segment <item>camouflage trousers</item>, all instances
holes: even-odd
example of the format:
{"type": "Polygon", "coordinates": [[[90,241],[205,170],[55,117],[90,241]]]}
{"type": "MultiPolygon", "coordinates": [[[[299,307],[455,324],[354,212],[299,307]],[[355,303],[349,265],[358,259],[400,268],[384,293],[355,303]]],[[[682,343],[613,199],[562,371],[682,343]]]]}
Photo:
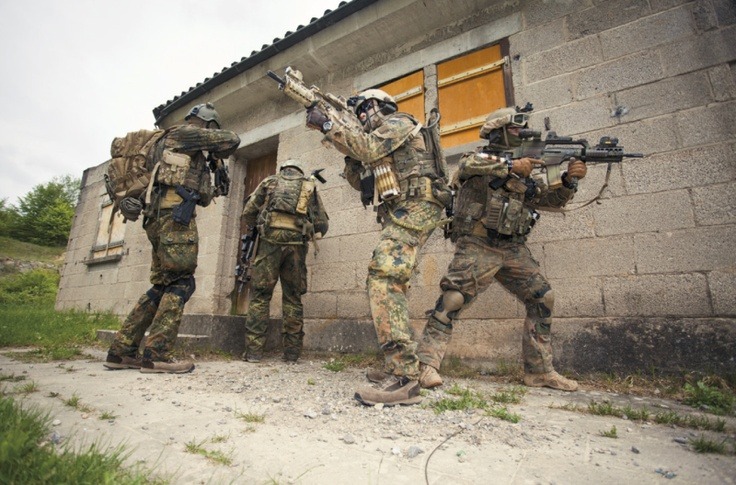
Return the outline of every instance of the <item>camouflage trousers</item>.
{"type": "Polygon", "coordinates": [[[117,333],[109,351],[120,356],[135,356],[139,351],[139,347],[146,331],[149,331],[143,352],[146,357],[152,360],[168,360],[177,336],[185,304],[191,297],[195,290],[194,272],[197,266],[198,238],[196,221],[193,217],[188,226],[175,223],[171,217],[171,210],[160,211],[159,217],[148,220],[145,229],[152,248],[152,259],[150,280],[153,285],[139,300],[122,325],[121,330],[117,333]]]}
{"type": "Polygon", "coordinates": [[[282,306],[283,318],[282,341],[284,351],[290,350],[298,356],[303,345],[303,308],[301,297],[307,292],[306,244],[282,239],[278,235],[287,231],[274,231],[268,239],[261,237],[257,253],[253,263],[253,271],[251,283],[251,299],[245,316],[246,350],[261,351],[265,343],[269,319],[269,307],[275,285],[280,279],[282,290],[282,306]]]}
{"type": "Polygon", "coordinates": [[[413,337],[409,322],[409,314],[406,295],[410,279],[417,265],[417,258],[419,252],[441,219],[442,209],[438,205],[425,201],[414,200],[403,203],[392,211],[392,215],[385,220],[379,243],[374,250],[368,269],[367,284],[371,313],[379,344],[384,353],[386,370],[396,375],[417,378],[419,373],[419,361],[416,353],[417,343],[413,337]]]}
{"type": "MultiPolygon", "coordinates": [[[[457,239],[455,254],[446,274],[442,279],[440,285],[443,291],[456,290],[464,295],[464,309],[495,280],[524,303],[526,310],[522,340],[522,351],[525,373],[545,373],[553,370],[553,359],[550,336],[552,314],[554,299],[550,285],[540,272],[539,266],[524,243],[505,240],[484,241],[471,235],[457,239]]],[[[434,317],[430,316],[420,341],[417,353],[421,362],[439,369],[452,333],[452,324],[445,325],[434,317]]]]}

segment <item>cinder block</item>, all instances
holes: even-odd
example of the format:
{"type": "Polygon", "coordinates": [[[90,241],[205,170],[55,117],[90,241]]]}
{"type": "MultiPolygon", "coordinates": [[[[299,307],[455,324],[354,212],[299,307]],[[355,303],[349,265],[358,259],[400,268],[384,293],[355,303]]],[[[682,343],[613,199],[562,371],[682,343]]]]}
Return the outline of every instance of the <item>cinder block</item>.
{"type": "Polygon", "coordinates": [[[521,85],[521,79],[519,82],[519,88],[515,89],[520,106],[527,102],[531,102],[536,110],[543,110],[570,104],[573,100],[573,82],[577,77],[576,73],[569,75],[562,75],[549,79],[545,79],[538,82],[534,79],[529,79],[530,83],[521,85]]]}
{"type": "Polygon", "coordinates": [[[508,291],[498,282],[494,281],[491,285],[474,300],[470,305],[465,307],[459,314],[458,319],[462,320],[487,319],[523,318],[525,315],[525,307],[515,296],[508,291]]]}
{"type": "Polygon", "coordinates": [[[460,357],[464,359],[491,360],[496,363],[516,363],[520,360],[523,325],[522,320],[464,320],[454,325],[452,339],[447,349],[445,360],[449,357],[460,357]]]}
{"type": "Polygon", "coordinates": [[[314,292],[318,292],[336,290],[348,290],[357,288],[356,281],[356,263],[329,263],[316,266],[311,271],[309,288],[314,292]]]}
{"type": "Polygon", "coordinates": [[[611,117],[612,107],[608,96],[597,96],[581,101],[544,111],[536,113],[535,118],[543,119],[546,116],[550,117],[553,130],[562,135],[573,136],[579,134],[610,127],[616,125],[616,119],[611,117]]]}
{"type": "MultiPolygon", "coordinates": [[[[718,316],[732,316],[736,315],[736,291],[733,290],[736,288],[736,273],[732,272],[714,271],[707,275],[709,289],[713,302],[714,313],[718,316]]],[[[733,271],[733,267],[730,269],[733,271]]]]}
{"type": "Polygon", "coordinates": [[[602,2],[595,2],[594,8],[580,9],[576,13],[571,13],[567,19],[567,27],[570,33],[570,38],[575,39],[599,33],[636,20],[649,14],[648,3],[640,0],[614,0],[602,2]]]}
{"type": "Polygon", "coordinates": [[[612,237],[579,240],[575,241],[563,241],[547,243],[544,248],[546,274],[549,279],[560,279],[572,276],[581,277],[634,274],[636,270],[634,255],[635,255],[634,242],[632,236],[616,236],[612,237]]]}
{"type": "Polygon", "coordinates": [[[597,64],[588,69],[581,70],[577,78],[577,82],[574,88],[575,99],[581,100],[599,95],[603,95],[631,87],[649,83],[662,77],[662,70],[658,53],[653,51],[644,51],[625,57],[621,57],[605,63],[597,64]]]}
{"type": "Polygon", "coordinates": [[[715,12],[718,25],[723,26],[736,24],[736,7],[732,0],[711,0],[715,12]]]}
{"type": "Polygon", "coordinates": [[[736,45],[736,27],[730,27],[705,33],[699,36],[664,45],[658,48],[663,64],[663,77],[669,77],[733,61],[735,55],[733,46],[736,45]]]}
{"type": "Polygon", "coordinates": [[[377,246],[380,236],[380,232],[372,232],[374,233],[359,234],[341,237],[340,256],[340,261],[360,261],[366,266],[371,258],[375,247],[377,246]]]}
{"type": "Polygon", "coordinates": [[[724,65],[717,66],[709,70],[708,73],[714,95],[714,99],[717,101],[726,101],[736,98],[736,64],[734,64],[730,67],[724,64],[724,65]]]}
{"type": "Polygon", "coordinates": [[[604,315],[603,295],[600,278],[583,278],[569,277],[571,278],[554,279],[549,281],[554,292],[555,298],[553,316],[558,317],[600,317],[604,315]]]}
{"type": "Polygon", "coordinates": [[[682,141],[684,147],[689,147],[721,142],[725,140],[734,140],[736,136],[736,100],[681,112],[676,116],[682,141]]]}
{"type": "Polygon", "coordinates": [[[693,188],[691,192],[695,208],[695,217],[698,225],[713,225],[732,224],[736,223],[736,199],[733,194],[736,194],[736,182],[731,181],[727,183],[714,185],[706,187],[693,188]]]}
{"type": "Polygon", "coordinates": [[[542,24],[546,24],[551,22],[559,28],[563,22],[562,17],[593,6],[594,2],[591,0],[579,0],[574,2],[527,2],[524,4],[523,11],[526,29],[531,30],[542,24]]]}
{"type": "Polygon", "coordinates": [[[337,313],[341,319],[370,319],[371,315],[368,295],[366,291],[342,291],[336,292],[337,300],[337,313]]]}
{"type": "Polygon", "coordinates": [[[512,57],[519,56],[523,58],[534,53],[559,47],[566,41],[564,29],[560,28],[560,22],[549,22],[531,29],[525,29],[509,37],[509,50],[512,57]]]}
{"type": "Polygon", "coordinates": [[[627,121],[649,118],[707,104],[712,101],[709,80],[705,71],[699,71],[640,86],[616,93],[616,104],[624,107],[630,111],[626,114],[627,121]]]}
{"type": "Polygon", "coordinates": [[[695,223],[692,205],[688,192],[684,190],[673,191],[614,198],[610,203],[597,206],[594,215],[596,233],[601,236],[659,231],[666,231],[694,227],[695,223]]]}
{"type": "Polygon", "coordinates": [[[590,238],[595,236],[593,214],[594,209],[588,208],[584,208],[579,210],[575,210],[565,213],[541,212],[541,218],[533,228],[528,241],[535,243],[543,243],[553,241],[590,238]]]}
{"type": "Polygon", "coordinates": [[[304,318],[318,318],[325,319],[336,318],[338,317],[337,306],[337,294],[333,293],[325,292],[318,293],[310,292],[302,296],[302,302],[304,310],[304,318]]]}
{"type": "Polygon", "coordinates": [[[528,55],[522,62],[524,69],[525,80],[541,80],[569,73],[580,69],[598,64],[602,58],[600,42],[597,36],[590,36],[582,39],[570,42],[561,46],[528,55]]]}
{"type": "Polygon", "coordinates": [[[720,183],[724,181],[736,179],[736,165],[732,162],[736,157],[736,145],[729,143],[720,144],[694,149],[688,149],[648,156],[642,159],[628,160],[622,164],[625,183],[629,193],[634,194],[649,193],[694,187],[703,187],[704,191],[711,185],[720,183]]]}
{"type": "Polygon", "coordinates": [[[710,300],[708,296],[706,279],[704,275],[696,273],[690,274],[640,275],[625,277],[612,277],[603,279],[603,287],[606,317],[639,316],[701,316],[712,315],[710,300]]]}
{"type": "Polygon", "coordinates": [[[329,228],[328,233],[331,237],[335,237],[352,234],[355,234],[357,230],[356,223],[356,217],[355,213],[356,209],[351,210],[335,211],[330,212],[329,228]]]}
{"type": "Polygon", "coordinates": [[[736,258],[733,251],[733,243],[736,239],[736,225],[724,225],[722,226],[708,226],[676,231],[635,235],[634,240],[636,248],[636,262],[637,272],[641,274],[722,270],[736,267],[736,258]]]}
{"type": "Polygon", "coordinates": [[[656,46],[678,40],[695,34],[692,24],[692,18],[689,7],[682,7],[673,9],[657,14],[639,17],[618,27],[600,33],[601,42],[605,58],[609,59],[644,50],[649,50],[656,46]]]}

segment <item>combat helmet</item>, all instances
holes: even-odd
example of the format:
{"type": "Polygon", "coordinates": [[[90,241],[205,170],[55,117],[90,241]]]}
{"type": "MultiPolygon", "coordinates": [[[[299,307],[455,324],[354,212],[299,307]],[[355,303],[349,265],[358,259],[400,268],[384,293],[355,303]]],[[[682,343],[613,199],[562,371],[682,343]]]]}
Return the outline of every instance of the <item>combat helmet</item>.
{"type": "Polygon", "coordinates": [[[389,114],[397,111],[398,107],[394,98],[383,90],[377,89],[368,89],[361,92],[358,96],[351,98],[352,103],[348,103],[353,106],[353,108],[356,115],[360,113],[363,105],[367,100],[374,99],[379,102],[379,108],[383,114],[389,114]]]}
{"type": "Polygon", "coordinates": [[[288,167],[290,167],[294,168],[298,170],[303,174],[305,174],[305,170],[302,162],[298,160],[290,159],[288,159],[281,163],[281,164],[279,168],[279,171],[283,170],[288,167]]]}
{"type": "Polygon", "coordinates": [[[187,115],[185,117],[185,121],[192,117],[196,117],[203,120],[207,122],[214,121],[220,127],[220,118],[212,103],[208,102],[204,104],[199,104],[191,108],[187,115]]]}
{"type": "Polygon", "coordinates": [[[519,112],[513,107],[497,109],[489,115],[480,130],[480,138],[488,139],[492,131],[501,128],[508,126],[513,126],[522,128],[527,126],[528,120],[528,114],[519,112]]]}

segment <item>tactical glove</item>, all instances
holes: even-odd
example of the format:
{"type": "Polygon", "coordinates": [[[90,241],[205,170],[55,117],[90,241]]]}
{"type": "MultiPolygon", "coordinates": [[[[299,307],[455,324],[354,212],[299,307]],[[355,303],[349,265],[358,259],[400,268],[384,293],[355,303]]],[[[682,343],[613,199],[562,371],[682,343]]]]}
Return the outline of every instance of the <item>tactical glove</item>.
{"type": "Polygon", "coordinates": [[[587,173],[587,167],[585,163],[579,160],[572,158],[569,163],[567,169],[567,178],[581,179],[585,177],[587,173]]]}
{"type": "Polygon", "coordinates": [[[538,160],[530,158],[524,157],[525,158],[515,159],[512,162],[511,173],[515,174],[522,178],[528,177],[531,173],[534,165],[538,165],[542,163],[538,160]]]}
{"type": "Polygon", "coordinates": [[[325,126],[330,124],[328,117],[316,106],[313,106],[309,108],[308,107],[307,112],[306,123],[308,128],[319,130],[320,132],[325,133],[330,129],[325,126]]]}

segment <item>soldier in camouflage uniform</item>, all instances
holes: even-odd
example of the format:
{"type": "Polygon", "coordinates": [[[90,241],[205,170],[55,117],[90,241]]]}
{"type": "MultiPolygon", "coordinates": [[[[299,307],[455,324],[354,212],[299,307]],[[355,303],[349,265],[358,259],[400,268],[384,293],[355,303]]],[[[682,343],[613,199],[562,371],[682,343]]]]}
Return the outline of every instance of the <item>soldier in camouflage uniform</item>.
{"type": "Polygon", "coordinates": [[[578,383],[560,375],[554,370],[551,343],[551,319],[555,295],[525,244],[526,238],[539,216],[535,209],[559,209],[573,198],[577,180],[585,177],[587,170],[583,161],[572,159],[559,187],[551,189],[539,178],[530,178],[533,166],[542,162],[533,159],[514,157],[514,149],[520,146],[519,130],[527,125],[527,113],[517,113],[514,108],[504,108],[491,113],[481,129],[481,137],[489,139],[490,144],[462,157],[453,180],[459,185],[453,222],[452,239],[456,245],[454,257],[440,285],[443,292],[427,322],[418,350],[421,367],[420,383],[425,389],[443,384],[438,371],[453,330],[453,321],[461,310],[469,305],[496,280],[526,305],[526,316],[522,338],[522,348],[526,385],[537,387],[545,386],[566,391],[576,391],[578,383]]]}
{"type": "MultiPolygon", "coordinates": [[[[439,155],[438,140],[410,115],[398,112],[395,100],[382,90],[371,89],[350,100],[361,124],[355,129],[347,128],[350,123],[335,123],[315,107],[307,111],[307,127],[320,130],[338,150],[347,155],[344,173],[351,186],[359,190],[366,179],[374,178],[380,204],[377,208],[378,220],[382,225],[382,231],[368,268],[367,286],[373,322],[389,375],[375,388],[367,386],[358,390],[354,397],[366,405],[381,403],[388,405],[418,403],[421,399],[419,392],[419,363],[416,352],[417,344],[410,329],[406,295],[409,281],[416,267],[419,252],[435,228],[443,224],[443,210],[451,200],[451,193],[447,187],[446,166],[439,155]]],[[[372,202],[372,187],[368,192],[372,202]]]]}
{"type": "Polygon", "coordinates": [[[194,106],[186,116],[186,124],[173,127],[153,146],[148,156],[147,165],[152,174],[153,182],[144,211],[143,227],[152,246],[152,259],[150,280],[153,286],[142,296],[126,319],[108,351],[105,367],[112,369],[137,368],[146,373],[184,373],[194,370],[193,362],[175,362],[170,354],[177,336],[185,304],[195,291],[194,273],[197,265],[198,241],[196,214],[192,212],[188,223],[177,216],[185,204],[185,197],[200,206],[207,207],[215,194],[204,150],[218,159],[226,158],[238,148],[240,140],[234,132],[220,129],[219,116],[211,103],[194,106]],[[139,347],[147,328],[149,332],[140,358],[139,347]]]}
{"type": "Polygon", "coordinates": [[[246,339],[245,361],[255,363],[261,361],[269,319],[269,306],[276,283],[281,279],[282,293],[283,328],[282,333],[283,359],[288,362],[296,362],[300,355],[303,342],[303,307],[301,298],[307,291],[307,277],[306,256],[309,242],[317,231],[323,236],[328,232],[328,217],[313,180],[305,177],[302,164],[294,160],[288,160],[281,165],[279,173],[264,179],[249,197],[243,211],[243,221],[249,226],[258,228],[259,238],[252,273],[252,297],[245,317],[246,339]]]}

